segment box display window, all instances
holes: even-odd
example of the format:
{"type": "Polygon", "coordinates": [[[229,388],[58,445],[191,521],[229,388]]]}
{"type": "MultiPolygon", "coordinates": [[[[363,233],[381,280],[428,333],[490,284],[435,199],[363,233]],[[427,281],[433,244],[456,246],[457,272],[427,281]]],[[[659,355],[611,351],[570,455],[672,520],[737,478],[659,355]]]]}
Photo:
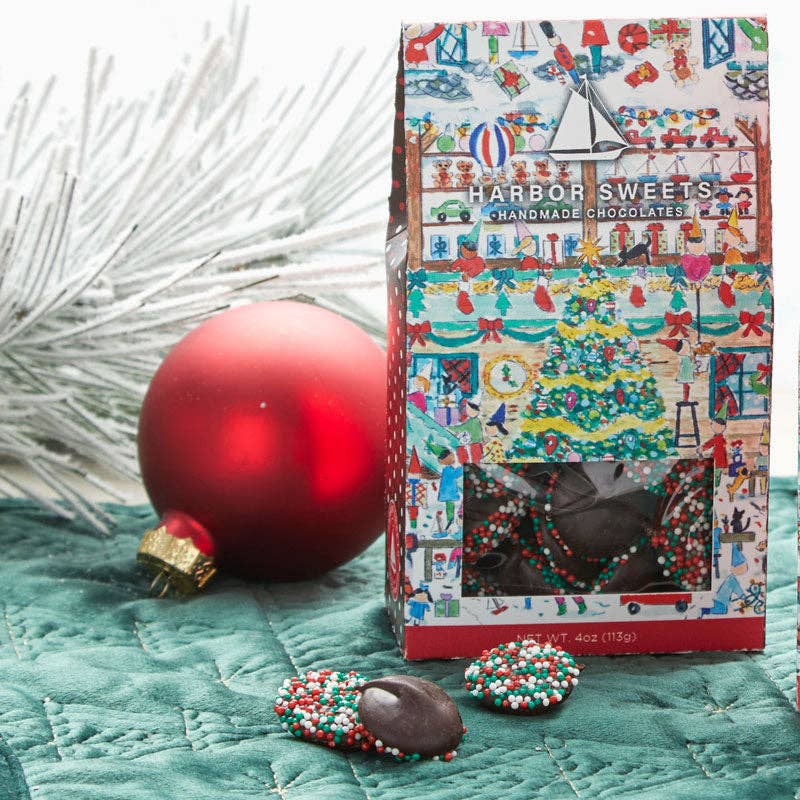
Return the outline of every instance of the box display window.
{"type": "Polygon", "coordinates": [[[712,509],[714,472],[711,460],[682,459],[670,462],[654,461],[464,465],[464,536],[462,586],[464,596],[516,596],[695,592],[710,588],[714,542],[712,509]]]}

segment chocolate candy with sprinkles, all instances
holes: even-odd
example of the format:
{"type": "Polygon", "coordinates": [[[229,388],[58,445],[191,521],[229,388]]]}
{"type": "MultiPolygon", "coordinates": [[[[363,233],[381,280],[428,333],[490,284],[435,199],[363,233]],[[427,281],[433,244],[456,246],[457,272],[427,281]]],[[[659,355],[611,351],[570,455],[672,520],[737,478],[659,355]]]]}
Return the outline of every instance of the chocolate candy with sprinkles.
{"type": "Polygon", "coordinates": [[[465,597],[520,595],[526,596],[644,592],[702,591],[709,588],[712,541],[713,468],[708,460],[681,459],[674,462],[622,462],[610,461],[557,464],[515,465],[513,469],[497,464],[465,465],[464,535],[462,592],[465,597]]]}
{"type": "Polygon", "coordinates": [[[454,754],[463,737],[465,730],[456,704],[448,694],[434,683],[414,676],[395,675],[368,682],[361,687],[361,695],[358,705],[359,716],[363,724],[376,739],[376,749],[386,748],[395,756],[411,752],[425,758],[443,758],[448,761],[454,754]]]}
{"type": "Polygon", "coordinates": [[[391,676],[373,681],[354,671],[345,673],[319,669],[283,681],[273,706],[284,730],[298,738],[337,749],[370,751],[389,755],[398,761],[415,761],[424,758],[449,761],[456,753],[456,749],[466,732],[455,704],[448,694],[431,682],[411,676],[391,676]]]}
{"type": "Polygon", "coordinates": [[[361,688],[368,680],[355,671],[345,673],[322,669],[286,679],[279,690],[274,707],[284,729],[295,737],[333,748],[345,750],[361,749],[368,750],[372,747],[374,740],[365,730],[360,721],[357,709],[361,688]]]}
{"type": "Polygon", "coordinates": [[[522,640],[498,645],[490,650],[485,650],[480,658],[472,662],[465,672],[465,683],[467,691],[474,697],[493,710],[507,713],[526,714],[537,714],[549,711],[566,701],[577,684],[581,668],[570,654],[549,643],[541,644],[532,640],[522,640]]]}

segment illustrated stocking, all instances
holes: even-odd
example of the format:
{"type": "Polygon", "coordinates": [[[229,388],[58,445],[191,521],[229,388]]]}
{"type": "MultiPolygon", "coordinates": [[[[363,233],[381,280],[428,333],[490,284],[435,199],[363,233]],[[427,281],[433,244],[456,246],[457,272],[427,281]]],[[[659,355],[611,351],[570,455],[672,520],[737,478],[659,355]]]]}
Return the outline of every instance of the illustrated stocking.
{"type": "Polygon", "coordinates": [[[471,301],[469,294],[470,285],[468,281],[459,283],[459,288],[456,305],[460,312],[466,315],[470,314],[474,311],[474,307],[471,301]]]}
{"type": "Polygon", "coordinates": [[[544,311],[544,312],[551,313],[555,311],[555,306],[548,292],[548,281],[544,278],[540,278],[537,282],[534,295],[534,301],[537,307],[544,311]]]}
{"type": "Polygon", "coordinates": [[[733,283],[737,272],[733,269],[730,273],[726,272],[722,277],[722,281],[718,289],[718,294],[721,301],[726,308],[730,308],[734,306],[736,301],[733,292],[733,283]]]}
{"type": "Polygon", "coordinates": [[[634,307],[639,308],[643,307],[646,303],[646,299],[642,287],[639,283],[634,283],[631,288],[629,298],[630,302],[634,307]]]}

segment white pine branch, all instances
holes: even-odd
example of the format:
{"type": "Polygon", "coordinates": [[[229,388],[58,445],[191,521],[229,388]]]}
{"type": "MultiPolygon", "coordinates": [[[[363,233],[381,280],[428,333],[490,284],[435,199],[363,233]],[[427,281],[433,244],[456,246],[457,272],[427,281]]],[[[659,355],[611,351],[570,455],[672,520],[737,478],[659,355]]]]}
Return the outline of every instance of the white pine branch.
{"type": "Polygon", "coordinates": [[[110,524],[108,515],[84,496],[89,486],[111,498],[117,495],[87,464],[126,476],[137,476],[134,442],[138,410],[148,382],[167,349],[198,322],[236,302],[292,297],[338,311],[378,336],[383,325],[348,294],[351,289],[381,285],[383,270],[379,237],[385,223],[381,197],[390,146],[392,89],[386,68],[356,87],[362,55],[334,58],[317,86],[262,87],[254,77],[240,75],[248,15],[233,8],[226,34],[207,33],[197,53],[164,78],[163,85],[136,99],[113,95],[113,59],[89,53],[82,106],[71,116],[59,110],[58,85],[54,77],[39,90],[24,84],[0,126],[0,496],[24,495],[64,518],[80,517],[102,531],[110,524]],[[337,116],[334,109],[345,94],[359,100],[337,116]]]}

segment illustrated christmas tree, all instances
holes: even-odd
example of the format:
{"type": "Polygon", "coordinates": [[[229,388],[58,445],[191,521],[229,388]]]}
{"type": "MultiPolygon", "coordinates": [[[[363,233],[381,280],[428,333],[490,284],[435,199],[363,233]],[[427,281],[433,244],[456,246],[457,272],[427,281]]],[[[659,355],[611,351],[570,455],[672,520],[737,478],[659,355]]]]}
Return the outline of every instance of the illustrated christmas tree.
{"type": "Polygon", "coordinates": [[[578,251],[583,263],[575,287],[566,303],[563,316],[547,343],[547,354],[533,387],[531,401],[522,413],[521,432],[511,447],[510,460],[591,460],[611,457],[616,460],[657,459],[674,454],[673,434],[665,419],[665,406],[654,377],[634,335],[618,314],[614,287],[599,259],[600,249],[595,241],[580,241],[578,251]]]}
{"type": "Polygon", "coordinates": [[[499,310],[502,316],[505,316],[510,308],[511,308],[512,304],[507,294],[503,288],[499,294],[497,300],[495,304],[495,308],[499,310]]]}
{"type": "Polygon", "coordinates": [[[670,308],[675,311],[680,311],[687,307],[687,306],[683,292],[679,289],[676,289],[673,293],[670,303],[670,308]]]}
{"type": "Polygon", "coordinates": [[[420,289],[416,288],[409,293],[408,302],[408,310],[415,318],[419,317],[421,313],[427,309],[424,298],[424,294],[420,289]]]}

